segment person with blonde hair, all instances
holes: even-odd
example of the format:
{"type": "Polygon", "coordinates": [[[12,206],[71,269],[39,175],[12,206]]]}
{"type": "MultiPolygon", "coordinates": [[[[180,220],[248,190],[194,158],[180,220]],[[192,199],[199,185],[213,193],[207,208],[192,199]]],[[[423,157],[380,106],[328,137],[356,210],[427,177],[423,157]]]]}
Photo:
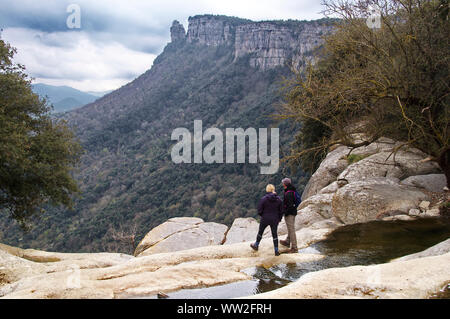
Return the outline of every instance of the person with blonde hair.
{"type": "Polygon", "coordinates": [[[278,247],[278,238],[277,231],[278,225],[282,218],[282,201],[277,195],[275,191],[275,186],[271,184],[266,186],[266,194],[260,201],[258,205],[258,213],[261,217],[260,225],[256,240],[256,242],[250,245],[253,250],[257,251],[264,232],[268,225],[270,226],[272,234],[274,248],[276,257],[280,255],[278,247]]]}

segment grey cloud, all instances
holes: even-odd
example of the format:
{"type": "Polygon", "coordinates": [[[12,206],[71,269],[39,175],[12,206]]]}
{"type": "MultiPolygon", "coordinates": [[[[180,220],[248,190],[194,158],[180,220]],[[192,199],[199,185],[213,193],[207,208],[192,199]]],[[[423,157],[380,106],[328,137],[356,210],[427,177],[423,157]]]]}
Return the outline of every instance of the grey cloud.
{"type": "Polygon", "coordinates": [[[198,1],[172,0],[0,0],[0,28],[5,29],[6,40],[19,49],[20,63],[25,64],[33,77],[54,82],[48,84],[69,84],[80,89],[95,86],[100,90],[114,89],[132,79],[151,67],[151,60],[159,54],[170,39],[170,27],[173,20],[179,20],[187,29],[187,17],[199,14],[220,14],[237,16],[254,20],[293,19],[317,18],[317,14],[320,10],[320,0],[254,0],[248,1],[230,0],[226,2],[197,0],[198,1]],[[69,14],[65,11],[72,2],[81,6],[81,30],[68,29],[66,23],[69,14]],[[80,43],[88,46],[80,48],[80,43]]]}

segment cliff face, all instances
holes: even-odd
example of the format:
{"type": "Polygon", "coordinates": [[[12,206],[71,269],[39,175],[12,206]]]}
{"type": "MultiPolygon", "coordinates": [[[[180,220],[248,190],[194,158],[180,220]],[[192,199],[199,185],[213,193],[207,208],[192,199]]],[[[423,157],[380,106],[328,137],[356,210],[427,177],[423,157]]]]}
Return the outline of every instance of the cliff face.
{"type": "Polygon", "coordinates": [[[291,62],[296,66],[303,60],[306,55],[323,42],[322,35],[331,31],[331,27],[326,25],[303,23],[299,22],[289,26],[278,25],[270,22],[261,22],[257,23],[247,24],[238,27],[236,31],[235,52],[236,59],[251,54],[250,65],[253,67],[265,70],[284,65],[291,62]]]}
{"type": "Polygon", "coordinates": [[[193,18],[189,18],[189,24],[188,31],[186,37],[188,43],[197,43],[201,45],[219,46],[225,44],[231,45],[233,41],[233,36],[235,32],[235,27],[227,20],[222,18],[218,18],[211,16],[198,16],[193,18]]]}
{"type": "MultiPolygon", "coordinates": [[[[189,18],[189,27],[185,37],[188,43],[196,43],[200,45],[213,46],[227,45],[233,47],[235,60],[250,55],[249,63],[251,67],[266,70],[290,63],[297,67],[305,57],[323,42],[322,36],[332,31],[332,27],[328,20],[322,20],[310,22],[294,21],[271,21],[255,22],[248,20],[218,16],[198,16],[189,18]]],[[[175,21],[172,29],[177,32],[180,30],[178,21],[175,21]]],[[[172,39],[180,40],[180,34],[172,31],[172,39]]]]}

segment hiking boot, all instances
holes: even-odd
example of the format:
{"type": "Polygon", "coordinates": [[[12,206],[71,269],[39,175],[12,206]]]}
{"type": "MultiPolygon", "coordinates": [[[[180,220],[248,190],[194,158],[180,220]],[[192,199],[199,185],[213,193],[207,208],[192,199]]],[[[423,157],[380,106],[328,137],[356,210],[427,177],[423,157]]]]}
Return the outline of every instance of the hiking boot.
{"type": "Polygon", "coordinates": [[[258,251],[258,245],[257,245],[253,243],[251,244],[250,245],[250,246],[253,250],[258,251]]]}
{"type": "Polygon", "coordinates": [[[276,251],[275,252],[275,256],[280,256],[280,252],[278,250],[276,251]]]}
{"type": "Polygon", "coordinates": [[[298,253],[298,249],[296,248],[292,248],[285,253],[289,254],[298,253]]]}
{"type": "Polygon", "coordinates": [[[283,246],[288,247],[290,247],[290,243],[288,241],[284,240],[280,240],[280,242],[283,246]]]}

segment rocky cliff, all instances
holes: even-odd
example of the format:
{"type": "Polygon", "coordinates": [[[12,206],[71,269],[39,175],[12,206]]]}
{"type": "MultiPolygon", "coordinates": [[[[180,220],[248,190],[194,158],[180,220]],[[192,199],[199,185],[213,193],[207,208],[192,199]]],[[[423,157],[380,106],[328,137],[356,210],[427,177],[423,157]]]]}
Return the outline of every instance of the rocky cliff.
{"type": "Polygon", "coordinates": [[[200,45],[215,46],[227,45],[233,47],[235,60],[246,56],[250,56],[249,62],[252,67],[265,70],[288,64],[299,65],[306,55],[310,55],[322,42],[322,36],[332,31],[330,20],[304,21],[269,21],[255,22],[248,20],[219,16],[203,15],[189,18],[189,24],[187,33],[183,39],[184,28],[180,25],[178,21],[174,21],[171,31],[173,42],[185,40],[189,43],[196,43],[200,45]]]}

